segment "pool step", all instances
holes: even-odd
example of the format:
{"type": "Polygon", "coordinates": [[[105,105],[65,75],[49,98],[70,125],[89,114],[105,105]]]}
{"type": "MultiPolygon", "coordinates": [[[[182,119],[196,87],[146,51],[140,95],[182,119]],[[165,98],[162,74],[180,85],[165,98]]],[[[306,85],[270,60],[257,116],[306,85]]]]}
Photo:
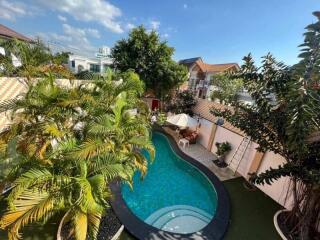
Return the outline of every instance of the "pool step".
{"type": "Polygon", "coordinates": [[[211,220],[213,216],[202,210],[198,208],[186,205],[176,205],[174,206],[166,207],[159,210],[150,215],[145,221],[147,223],[157,228],[167,231],[171,232],[188,233],[194,232],[206,226],[211,220]]]}

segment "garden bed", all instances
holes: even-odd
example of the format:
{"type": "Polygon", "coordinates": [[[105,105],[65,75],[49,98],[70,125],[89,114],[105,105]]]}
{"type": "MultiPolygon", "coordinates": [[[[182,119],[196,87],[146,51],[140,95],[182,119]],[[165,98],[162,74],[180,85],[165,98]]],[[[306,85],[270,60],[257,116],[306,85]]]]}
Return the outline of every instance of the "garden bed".
{"type": "MultiPolygon", "coordinates": [[[[102,218],[99,229],[99,232],[97,236],[97,240],[114,240],[118,238],[123,229],[123,227],[121,223],[111,208],[110,208],[106,210],[106,214],[102,218]]],[[[70,227],[71,225],[67,223],[67,224],[63,225],[60,236],[61,236],[61,240],[72,240],[76,239],[74,237],[70,237],[70,227]]]]}

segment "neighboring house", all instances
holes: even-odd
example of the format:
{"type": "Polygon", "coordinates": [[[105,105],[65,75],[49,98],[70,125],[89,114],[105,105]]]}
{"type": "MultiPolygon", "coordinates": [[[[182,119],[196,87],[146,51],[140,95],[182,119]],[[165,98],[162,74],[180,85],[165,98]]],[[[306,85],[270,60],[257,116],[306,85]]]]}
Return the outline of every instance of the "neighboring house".
{"type": "MultiPolygon", "coordinates": [[[[30,43],[34,41],[33,40],[7,27],[1,24],[0,25],[0,39],[17,39],[21,41],[30,42],[30,43]]],[[[17,57],[12,54],[12,58],[13,64],[15,67],[21,66],[21,62],[20,61],[17,57]]],[[[1,47],[0,48],[0,54],[5,55],[5,49],[1,47]]]]}
{"type": "Polygon", "coordinates": [[[0,25],[0,38],[5,39],[16,39],[27,42],[33,42],[33,40],[32,39],[25,36],[5,26],[1,24],[0,25]]]}
{"type": "MultiPolygon", "coordinates": [[[[189,74],[188,85],[188,89],[192,90],[197,98],[209,98],[215,86],[210,86],[210,82],[214,75],[219,74],[225,72],[233,72],[239,69],[239,67],[237,63],[213,64],[208,64],[204,62],[201,57],[186,59],[179,61],[180,64],[185,65],[188,69],[189,74]]],[[[183,86],[185,89],[185,84],[183,86]]]]}
{"type": "Polygon", "coordinates": [[[109,53],[109,49],[107,47],[103,47],[101,48],[100,48],[98,53],[93,57],[89,57],[73,54],[69,56],[69,61],[68,66],[70,70],[74,73],[79,73],[83,71],[88,71],[101,74],[104,73],[107,68],[109,68],[112,63],[112,59],[108,57],[109,53]]]}

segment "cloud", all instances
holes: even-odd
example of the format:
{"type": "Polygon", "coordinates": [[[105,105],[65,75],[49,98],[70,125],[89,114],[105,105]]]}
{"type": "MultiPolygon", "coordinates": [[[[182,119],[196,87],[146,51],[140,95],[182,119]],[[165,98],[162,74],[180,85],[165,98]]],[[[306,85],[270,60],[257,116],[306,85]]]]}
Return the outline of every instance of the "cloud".
{"type": "Polygon", "coordinates": [[[183,4],[183,8],[186,9],[188,8],[188,5],[187,4],[183,4]]]}
{"type": "Polygon", "coordinates": [[[97,38],[99,39],[101,37],[99,31],[96,29],[89,28],[84,31],[88,32],[86,33],[95,38],[97,38]]]}
{"type": "Polygon", "coordinates": [[[162,37],[167,39],[167,37],[168,39],[170,35],[168,33],[164,33],[163,35],[162,33],[162,37]]]}
{"type": "Polygon", "coordinates": [[[60,21],[65,22],[67,21],[67,18],[63,16],[59,15],[57,16],[60,21]]]}
{"type": "Polygon", "coordinates": [[[136,27],[135,25],[131,23],[127,23],[126,27],[129,31],[130,30],[136,27]]]}
{"type": "Polygon", "coordinates": [[[78,48],[79,50],[83,49],[85,51],[92,51],[96,50],[96,48],[92,46],[89,40],[88,41],[87,33],[88,33],[87,29],[84,29],[73,27],[67,24],[63,24],[63,30],[66,36],[71,38],[72,39],[71,42],[72,45],[68,45],[71,47],[78,48]]]}
{"type": "Polygon", "coordinates": [[[80,1],[60,0],[37,0],[37,2],[46,7],[50,9],[69,14],[77,20],[87,22],[97,22],[99,23],[111,31],[117,33],[122,33],[123,30],[120,24],[117,20],[117,18],[121,17],[122,13],[120,9],[108,2],[103,0],[84,0],[80,1]]]}
{"type": "Polygon", "coordinates": [[[60,42],[72,42],[72,37],[70,36],[61,35],[54,33],[49,33],[48,35],[54,40],[60,42]]]}
{"type": "Polygon", "coordinates": [[[0,18],[5,19],[11,21],[15,21],[17,17],[23,17],[27,15],[31,15],[31,12],[29,12],[26,5],[22,3],[14,1],[0,0],[0,18]]]}
{"type": "Polygon", "coordinates": [[[80,28],[74,27],[66,23],[62,24],[63,34],[51,33],[53,32],[45,33],[38,33],[37,35],[44,40],[48,42],[54,52],[61,51],[68,51],[82,55],[87,55],[92,57],[93,55],[98,49],[96,46],[93,46],[89,39],[93,37],[95,38],[99,38],[100,34],[98,30],[90,28],[80,28]]]}
{"type": "Polygon", "coordinates": [[[160,26],[160,22],[158,21],[150,21],[151,28],[154,30],[157,30],[160,26]]]}

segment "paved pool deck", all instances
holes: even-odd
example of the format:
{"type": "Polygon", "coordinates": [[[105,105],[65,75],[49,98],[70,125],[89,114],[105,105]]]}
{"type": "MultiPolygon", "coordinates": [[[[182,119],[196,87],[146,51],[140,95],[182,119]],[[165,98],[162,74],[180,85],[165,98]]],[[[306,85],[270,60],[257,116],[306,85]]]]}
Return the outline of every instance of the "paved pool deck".
{"type": "MultiPolygon", "coordinates": [[[[238,175],[235,175],[233,171],[229,168],[228,167],[224,168],[220,168],[216,166],[213,162],[213,160],[217,160],[217,156],[211,152],[209,151],[199,143],[195,143],[197,144],[189,144],[191,145],[184,148],[184,147],[179,145],[180,150],[184,152],[185,154],[198,161],[204,165],[209,169],[218,177],[220,181],[224,181],[239,177],[238,175]]],[[[163,130],[168,134],[172,136],[177,143],[178,143],[179,140],[177,135],[176,132],[167,127],[164,127],[163,130]]]]}

